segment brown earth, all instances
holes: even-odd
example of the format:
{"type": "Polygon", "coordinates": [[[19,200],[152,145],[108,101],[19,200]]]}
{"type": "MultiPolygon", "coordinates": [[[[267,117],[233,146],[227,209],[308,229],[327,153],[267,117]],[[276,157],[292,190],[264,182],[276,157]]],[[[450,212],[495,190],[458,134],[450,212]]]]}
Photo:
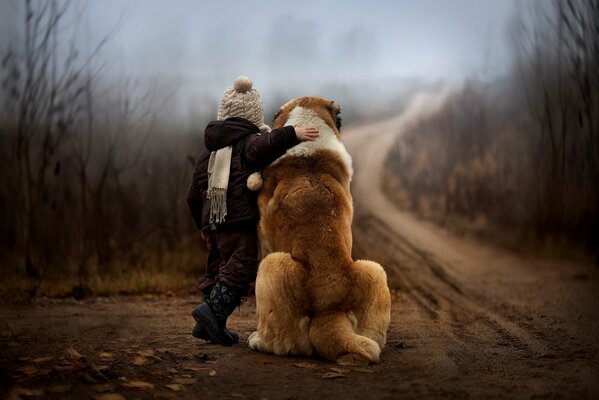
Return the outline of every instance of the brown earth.
{"type": "Polygon", "coordinates": [[[253,352],[246,347],[246,340],[255,327],[255,305],[252,297],[230,319],[230,325],[241,333],[241,343],[228,349],[191,338],[192,321],[189,313],[200,298],[101,298],[78,302],[41,299],[30,305],[0,305],[0,382],[3,391],[14,399],[37,395],[53,398],[86,399],[116,393],[126,398],[248,398],[255,399],[346,398],[524,398],[599,398],[599,271],[593,266],[552,259],[525,258],[484,244],[456,238],[395,208],[383,194],[380,185],[385,151],[396,135],[423,112],[431,111],[444,99],[443,95],[421,95],[397,118],[379,124],[353,127],[344,132],[348,148],[354,157],[356,173],[353,185],[356,206],[354,243],[356,255],[372,258],[382,263],[388,272],[390,286],[395,287],[388,341],[380,364],[362,368],[342,368],[321,360],[275,356],[253,352]]]}

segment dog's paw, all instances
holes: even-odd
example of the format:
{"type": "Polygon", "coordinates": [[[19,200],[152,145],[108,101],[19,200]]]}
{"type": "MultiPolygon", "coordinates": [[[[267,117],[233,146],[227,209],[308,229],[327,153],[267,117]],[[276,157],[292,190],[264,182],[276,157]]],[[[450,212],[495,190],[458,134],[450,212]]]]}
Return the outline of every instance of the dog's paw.
{"type": "Polygon", "coordinates": [[[378,363],[380,358],[381,348],[378,343],[371,339],[367,337],[361,337],[359,341],[362,351],[368,354],[368,358],[369,362],[374,363],[378,363]]]}
{"type": "Polygon", "coordinates": [[[248,338],[248,343],[249,347],[253,350],[258,351],[260,350],[261,338],[258,332],[254,331],[248,338]]]}
{"type": "Polygon", "coordinates": [[[361,337],[358,341],[360,349],[355,352],[346,353],[342,355],[335,360],[338,364],[348,366],[365,366],[371,363],[378,363],[380,359],[380,354],[381,350],[376,342],[367,337],[361,337]]]}

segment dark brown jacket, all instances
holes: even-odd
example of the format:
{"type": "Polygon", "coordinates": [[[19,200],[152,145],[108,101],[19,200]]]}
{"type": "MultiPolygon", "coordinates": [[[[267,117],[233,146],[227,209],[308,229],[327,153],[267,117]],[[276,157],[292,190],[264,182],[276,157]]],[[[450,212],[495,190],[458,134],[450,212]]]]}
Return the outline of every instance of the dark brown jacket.
{"type": "Polygon", "coordinates": [[[224,222],[215,227],[222,228],[245,222],[256,222],[260,218],[257,203],[257,192],[250,191],[246,185],[247,178],[253,172],[261,170],[282,155],[290,148],[299,143],[294,128],[289,126],[274,130],[266,134],[261,134],[258,127],[244,118],[234,117],[221,121],[212,121],[206,127],[204,140],[206,148],[199,157],[196,163],[191,184],[188,191],[187,200],[192,216],[198,228],[208,233],[213,229],[209,223],[210,200],[206,198],[208,186],[208,163],[211,151],[216,151],[232,144],[232,155],[229,182],[227,193],[227,214],[224,222]]]}

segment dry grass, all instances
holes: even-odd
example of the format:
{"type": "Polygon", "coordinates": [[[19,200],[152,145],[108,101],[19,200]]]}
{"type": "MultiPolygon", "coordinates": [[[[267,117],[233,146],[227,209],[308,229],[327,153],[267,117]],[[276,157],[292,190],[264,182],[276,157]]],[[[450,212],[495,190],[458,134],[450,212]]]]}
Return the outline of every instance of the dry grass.
{"type": "Polygon", "coordinates": [[[536,255],[540,254],[549,257],[573,259],[585,262],[590,262],[589,254],[578,246],[573,246],[572,241],[563,236],[552,236],[540,237],[531,230],[503,226],[492,221],[482,211],[471,216],[447,212],[440,205],[445,204],[442,196],[437,197],[420,194],[415,199],[402,187],[398,178],[388,171],[384,180],[383,189],[385,193],[400,210],[412,212],[419,218],[433,223],[445,229],[458,236],[494,244],[507,249],[523,254],[536,255]]]}
{"type": "Polygon", "coordinates": [[[196,282],[204,271],[206,256],[204,244],[196,237],[195,245],[166,254],[155,254],[146,258],[136,265],[129,265],[121,261],[102,266],[91,265],[82,278],[75,268],[66,267],[60,271],[55,269],[45,272],[43,278],[28,275],[19,258],[15,257],[10,261],[5,261],[3,281],[0,285],[0,299],[7,301],[23,301],[31,297],[31,293],[35,291],[35,296],[54,298],[99,296],[156,294],[163,295],[185,295],[195,293],[197,288],[196,282]]]}
{"type": "MultiPolygon", "coordinates": [[[[553,253],[596,254],[599,248],[599,224],[597,202],[597,186],[591,183],[599,170],[595,165],[596,160],[588,160],[588,153],[572,146],[568,159],[564,158],[558,163],[551,155],[553,150],[543,136],[543,131],[531,116],[515,77],[511,77],[512,81],[495,83],[491,86],[475,81],[468,82],[451,96],[437,113],[421,120],[401,135],[389,154],[386,164],[389,173],[385,180],[387,193],[402,208],[461,234],[491,240],[507,247],[553,253]]],[[[589,140],[580,126],[576,131],[573,126],[571,136],[580,141],[589,140]]]]}

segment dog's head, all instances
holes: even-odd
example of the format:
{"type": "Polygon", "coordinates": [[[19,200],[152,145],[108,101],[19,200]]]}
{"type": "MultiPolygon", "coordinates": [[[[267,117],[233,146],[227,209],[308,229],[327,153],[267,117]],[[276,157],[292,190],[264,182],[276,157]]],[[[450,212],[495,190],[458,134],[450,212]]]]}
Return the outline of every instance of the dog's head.
{"type": "Polygon", "coordinates": [[[317,113],[320,118],[334,131],[337,136],[340,136],[341,118],[339,115],[341,111],[339,106],[336,102],[320,97],[301,97],[292,100],[283,105],[277,112],[274,117],[274,128],[278,128],[283,127],[289,118],[289,114],[297,107],[301,107],[312,110],[317,113]]]}

